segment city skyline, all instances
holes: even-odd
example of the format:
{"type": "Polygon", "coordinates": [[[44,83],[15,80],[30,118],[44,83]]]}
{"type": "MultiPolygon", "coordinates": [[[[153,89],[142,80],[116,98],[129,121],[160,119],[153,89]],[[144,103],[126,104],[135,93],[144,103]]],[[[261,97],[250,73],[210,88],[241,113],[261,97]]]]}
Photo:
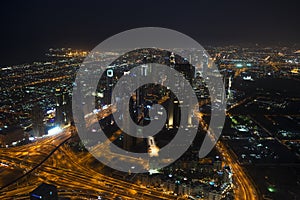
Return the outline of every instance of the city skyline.
{"type": "Polygon", "coordinates": [[[300,90],[300,25],[300,17],[296,1],[290,0],[284,2],[264,1],[192,1],[188,2],[164,1],[78,1],[34,1],[28,2],[19,1],[2,2],[0,8],[1,38],[0,59],[0,199],[8,200],[37,199],[55,200],[68,199],[143,200],[263,200],[300,199],[300,90]]]}
{"type": "MultiPolygon", "coordinates": [[[[110,115],[120,113],[115,104],[110,104],[109,93],[121,76],[131,75],[128,70],[139,64],[146,65],[142,73],[146,75],[152,67],[151,62],[160,62],[174,67],[182,73],[190,80],[198,99],[201,112],[192,116],[192,124],[199,119],[200,128],[191,148],[176,162],[169,166],[159,170],[150,168],[149,172],[160,175],[134,175],[130,172],[123,173],[113,170],[98,162],[86,150],[76,134],[68,108],[70,108],[69,98],[74,84],[74,78],[78,69],[88,52],[66,48],[52,49],[47,53],[48,61],[43,61],[3,68],[2,87],[1,133],[6,137],[1,137],[3,174],[2,189],[7,192],[18,190],[17,184],[25,184],[26,191],[33,191],[33,186],[42,182],[36,181],[41,175],[46,183],[59,184],[49,177],[66,176],[65,180],[72,180],[72,187],[78,184],[74,176],[94,185],[93,196],[97,194],[110,199],[117,194],[143,199],[146,191],[135,189],[131,195],[127,194],[131,190],[124,185],[120,186],[115,181],[128,181],[136,185],[149,186],[154,196],[161,195],[161,199],[172,199],[172,195],[179,193],[183,199],[186,194],[199,195],[208,199],[225,197],[221,192],[226,191],[226,199],[253,199],[271,196],[281,196],[288,191],[290,196],[297,195],[297,168],[299,161],[298,135],[297,130],[299,95],[291,86],[296,84],[299,80],[299,52],[288,48],[247,48],[227,47],[212,47],[207,50],[218,67],[224,78],[227,104],[226,119],[220,141],[207,157],[197,160],[197,154],[211,113],[210,98],[201,76],[206,70],[192,72],[188,63],[200,56],[198,51],[192,50],[184,50],[186,57],[180,57],[172,52],[155,49],[139,49],[124,55],[119,52],[92,52],[92,55],[108,58],[117,55],[123,55],[109,65],[100,81],[97,92],[91,94],[98,100],[95,109],[91,110],[84,106],[82,108],[85,114],[82,125],[93,133],[97,132],[98,122],[108,138],[105,142],[98,145],[92,140],[91,148],[95,148],[95,153],[105,152],[104,162],[116,162],[117,154],[109,150],[108,146],[111,142],[120,147],[135,152],[147,152],[153,157],[173,137],[178,127],[178,102],[168,91],[151,86],[144,88],[133,97],[131,105],[137,113],[133,119],[140,124],[149,123],[149,117],[146,111],[156,102],[166,107],[169,115],[165,128],[151,140],[134,140],[121,131],[110,115]],[[78,174],[82,166],[88,166],[90,170],[100,169],[90,183],[83,174],[78,174]],[[70,159],[78,158],[78,162],[67,164],[65,154],[70,159]],[[54,174],[46,170],[57,166],[59,170],[54,174]],[[288,189],[283,188],[286,180],[290,181],[288,189]],[[24,175],[20,176],[18,167],[23,169],[24,175]],[[102,177],[111,177],[110,181],[104,181],[102,177]],[[75,174],[66,171],[72,167],[75,174]],[[7,167],[14,169],[10,175],[7,167]],[[201,184],[192,183],[196,178],[201,184]],[[38,100],[40,109],[35,108],[38,100]],[[138,109],[140,103],[144,109],[138,109]],[[13,177],[12,181],[4,177],[13,177]],[[151,146],[147,150],[147,143],[151,146]],[[160,190],[167,192],[160,194],[160,190]],[[9,149],[14,149],[13,154],[9,149]],[[16,154],[15,158],[10,156],[16,154]]],[[[140,167],[148,169],[153,165],[129,156],[123,155],[134,170],[140,167]]],[[[57,187],[58,195],[64,195],[64,191],[69,191],[67,181],[57,187]]],[[[88,197],[88,188],[80,184],[85,191],[75,194],[88,197]]],[[[86,102],[84,96],[88,96],[89,90],[83,86],[83,98],[78,101],[86,102]]],[[[19,192],[19,198],[29,195],[25,192],[19,192]]],[[[152,120],[156,119],[160,114],[159,110],[152,120]]],[[[204,66],[209,67],[208,61],[204,60],[204,66]]],[[[84,79],[82,84],[89,80],[84,79]]],[[[90,172],[85,173],[90,177],[90,172]]],[[[96,72],[101,68],[95,68],[96,72]]]]}

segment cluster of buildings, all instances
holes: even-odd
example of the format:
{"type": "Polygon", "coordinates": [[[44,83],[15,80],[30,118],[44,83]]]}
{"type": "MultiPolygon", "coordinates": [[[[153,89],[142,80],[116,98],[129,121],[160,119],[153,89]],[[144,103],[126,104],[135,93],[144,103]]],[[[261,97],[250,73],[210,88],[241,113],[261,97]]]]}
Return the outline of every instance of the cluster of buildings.
{"type": "Polygon", "coordinates": [[[177,196],[184,196],[189,197],[193,199],[222,199],[229,196],[230,192],[232,191],[233,181],[233,174],[231,171],[230,167],[224,165],[218,155],[214,158],[209,158],[198,160],[199,159],[191,160],[185,159],[181,159],[177,162],[165,168],[159,173],[154,174],[150,175],[137,175],[136,180],[137,184],[140,184],[144,187],[150,188],[170,194],[177,196]]]}
{"type": "MultiPolygon", "coordinates": [[[[3,67],[1,69],[1,86],[0,91],[1,95],[0,122],[1,139],[0,146],[5,147],[13,145],[20,145],[33,140],[37,137],[41,137],[48,134],[48,131],[57,126],[61,126],[71,121],[71,106],[72,84],[75,78],[76,73],[82,60],[83,56],[59,57],[53,55],[49,61],[39,62],[35,62],[31,64],[27,64],[3,67]]],[[[65,51],[65,54],[70,53],[65,51]]]]}
{"type": "MultiPolygon", "coordinates": [[[[250,93],[241,88],[247,87],[261,79],[278,79],[299,80],[299,72],[300,52],[295,49],[287,48],[265,48],[257,46],[252,48],[231,47],[207,47],[210,58],[205,51],[201,52],[193,50],[181,50],[183,57],[176,55],[170,51],[151,49],[139,49],[122,55],[118,52],[94,52],[90,57],[97,60],[98,56],[108,60],[113,57],[118,56],[109,66],[105,66],[105,70],[98,83],[96,91],[91,91],[87,86],[90,80],[82,80],[76,89],[80,88],[82,93],[81,106],[83,113],[91,113],[95,108],[100,110],[114,103],[118,104],[120,98],[127,92],[125,86],[134,83],[128,82],[122,83],[124,87],[119,92],[119,96],[112,97],[112,90],[122,76],[143,77],[150,73],[160,74],[150,63],[157,63],[168,66],[180,72],[189,82],[202,105],[200,111],[208,116],[212,108],[210,104],[211,99],[203,74],[210,73],[215,76],[222,77],[225,87],[220,86],[225,95],[218,95],[211,100],[222,103],[227,102],[229,110],[243,104],[245,109],[248,107],[273,111],[287,109],[291,103],[299,103],[294,99],[276,100],[263,97],[247,98],[250,93]],[[95,107],[91,109],[86,100],[87,95],[95,97],[95,107]],[[142,71],[138,74],[131,74],[130,69],[142,64],[142,71]],[[202,58],[200,70],[196,70],[191,63],[198,61],[202,58]],[[209,70],[213,62],[218,67],[219,71],[214,73],[209,70]]],[[[1,67],[0,108],[0,147],[6,147],[28,143],[35,138],[51,134],[58,128],[65,126],[73,121],[71,101],[73,87],[76,74],[87,52],[63,48],[61,49],[49,49],[49,61],[21,65],[1,67]]],[[[137,176],[137,182],[144,186],[181,196],[186,196],[192,198],[221,199],[231,193],[233,181],[230,167],[223,165],[221,160],[215,159],[210,162],[203,162],[196,159],[181,159],[172,165],[166,168],[160,174],[137,176]]],[[[299,146],[299,140],[292,130],[286,130],[282,127],[278,128],[273,135],[263,129],[250,117],[240,118],[233,115],[227,117],[227,123],[223,137],[232,148],[241,164],[262,163],[266,160],[276,162],[290,154],[277,145],[281,143],[296,150],[299,146]],[[272,149],[280,149],[281,154],[278,153],[272,149]]],[[[168,88],[153,84],[147,86],[143,86],[135,91],[130,102],[130,109],[133,121],[142,126],[147,124],[150,120],[156,120],[156,116],[151,119],[149,113],[153,105],[159,102],[168,110],[165,127],[157,138],[159,148],[169,141],[176,129],[180,128],[180,101],[175,97],[180,94],[173,93],[168,88]],[[169,130],[172,135],[162,135],[169,130]]],[[[122,132],[119,145],[126,150],[133,150],[141,145],[147,145],[145,140],[138,140],[122,132]]],[[[199,119],[191,113],[188,114],[185,128],[193,127],[193,121],[199,119]]],[[[96,66],[92,70],[86,71],[87,77],[100,73],[104,69],[96,66]]],[[[285,124],[276,119],[269,116],[269,120],[276,124],[285,124]]],[[[174,85],[180,85],[179,77],[174,77],[174,85]]],[[[108,116],[109,120],[103,119],[108,125],[113,123],[113,119],[108,116]]],[[[255,92],[262,94],[266,93],[259,88],[254,88],[255,92]]],[[[161,77],[162,85],[168,81],[161,77]]],[[[236,114],[243,113],[243,110],[237,110],[236,114]]],[[[298,119],[290,116],[292,122],[298,119]]],[[[193,154],[188,151],[187,158],[193,154]]],[[[156,111],[156,115],[160,115],[161,111],[156,111]]],[[[120,112],[120,118],[124,117],[120,112]]]]}

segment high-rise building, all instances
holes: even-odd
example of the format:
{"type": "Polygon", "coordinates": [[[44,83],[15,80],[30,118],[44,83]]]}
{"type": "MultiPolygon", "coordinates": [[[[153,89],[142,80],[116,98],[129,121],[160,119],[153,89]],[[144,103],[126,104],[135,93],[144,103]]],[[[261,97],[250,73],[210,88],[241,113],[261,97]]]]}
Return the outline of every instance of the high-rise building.
{"type": "Polygon", "coordinates": [[[187,63],[176,63],[174,69],[181,73],[191,84],[194,79],[195,77],[195,69],[191,64],[187,63]]]}
{"type": "Polygon", "coordinates": [[[63,96],[60,88],[56,88],[55,90],[56,106],[55,120],[56,124],[61,125],[63,117],[63,99],[62,95],[63,96]]]}
{"type": "Polygon", "coordinates": [[[69,123],[70,122],[72,113],[71,108],[71,102],[69,94],[67,88],[57,88],[55,89],[56,107],[56,111],[55,120],[56,124],[60,126],[60,125],[69,123]]]}
{"type": "MultiPolygon", "coordinates": [[[[174,93],[170,94],[170,99],[168,109],[168,121],[167,126],[170,128],[174,128],[179,126],[180,125],[181,117],[181,112],[180,108],[183,104],[186,106],[190,106],[190,102],[183,102],[179,100],[176,100],[175,96],[179,95],[175,93],[173,94],[174,93]]],[[[189,81],[191,85],[195,77],[195,68],[191,64],[186,61],[182,61],[182,63],[177,63],[175,57],[174,53],[171,53],[170,57],[169,58],[170,67],[174,69],[183,75],[185,79],[189,81]]],[[[185,124],[190,127],[192,124],[192,112],[189,108],[189,110],[188,115],[186,119],[188,120],[182,123],[185,124]]],[[[183,89],[188,86],[186,85],[181,81],[180,77],[174,77],[174,81],[176,85],[181,85],[179,86],[183,89]]]]}
{"type": "MultiPolygon", "coordinates": [[[[130,117],[129,112],[129,108],[127,104],[123,104],[124,107],[123,108],[124,112],[122,116],[123,118],[123,126],[127,126],[125,128],[128,130],[132,130],[133,127],[129,127],[129,123],[130,117]]],[[[134,138],[128,134],[126,133],[124,133],[123,136],[123,149],[129,151],[130,151],[134,142],[133,141],[134,138]]]]}
{"type": "Polygon", "coordinates": [[[169,59],[170,65],[173,66],[176,64],[175,56],[173,52],[172,52],[169,59]]]}
{"type": "Polygon", "coordinates": [[[221,161],[219,156],[216,156],[213,163],[213,167],[215,170],[220,171],[222,168],[222,161],[221,161]]]}
{"type": "Polygon", "coordinates": [[[32,109],[31,114],[32,123],[33,131],[33,135],[38,137],[44,135],[45,131],[44,122],[43,124],[44,115],[42,110],[38,104],[35,104],[32,109]]]}
{"type": "Polygon", "coordinates": [[[171,92],[168,104],[168,119],[167,123],[168,122],[167,124],[168,128],[173,128],[174,122],[174,96],[171,92]]]}
{"type": "Polygon", "coordinates": [[[208,56],[204,53],[203,52],[202,59],[202,72],[201,72],[203,77],[206,77],[207,76],[208,68],[208,62],[209,64],[208,56]]]}

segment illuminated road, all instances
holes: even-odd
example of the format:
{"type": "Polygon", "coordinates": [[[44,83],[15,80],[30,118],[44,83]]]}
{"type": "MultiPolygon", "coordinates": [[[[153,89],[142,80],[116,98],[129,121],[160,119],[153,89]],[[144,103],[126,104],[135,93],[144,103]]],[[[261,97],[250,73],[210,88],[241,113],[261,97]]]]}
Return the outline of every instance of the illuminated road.
{"type": "MultiPolygon", "coordinates": [[[[175,199],[177,198],[165,192],[162,192],[147,188],[141,188],[140,186],[104,175],[95,170],[85,162],[86,153],[84,158],[75,153],[66,145],[61,146],[48,158],[49,153],[62,143],[72,136],[72,127],[68,127],[61,133],[54,136],[43,138],[34,143],[18,147],[14,147],[5,149],[1,149],[0,153],[1,157],[1,162],[6,163],[8,168],[22,169],[26,176],[17,182],[13,181],[8,187],[3,187],[3,182],[0,194],[0,199],[28,199],[28,193],[38,186],[41,182],[45,182],[55,184],[61,190],[64,190],[58,194],[71,197],[77,196],[84,199],[93,196],[103,195],[110,199],[120,196],[123,199],[175,199]],[[47,157],[47,160],[41,164],[41,160],[47,157]],[[29,173],[35,166],[36,168],[33,172],[29,173]],[[83,191],[81,192],[72,192],[74,191],[83,191]]],[[[109,106],[109,109],[103,111],[96,116],[106,117],[114,112],[113,108],[109,106]]],[[[109,143],[117,138],[120,133],[120,130],[106,141],[109,143]]],[[[124,159],[136,164],[138,160],[130,157],[124,157],[124,159]]],[[[99,146],[94,147],[98,150],[99,146]]],[[[101,146],[106,145],[106,142],[101,146]]],[[[145,165],[145,163],[140,164],[145,165]]]]}
{"type": "Polygon", "coordinates": [[[72,133],[72,127],[67,127],[63,132],[54,136],[42,138],[35,142],[30,144],[18,147],[6,148],[1,149],[0,156],[1,154],[1,163],[5,163],[10,169],[15,169],[22,170],[24,174],[22,176],[14,177],[8,179],[3,177],[0,183],[0,190],[12,184],[23,177],[30,173],[46,161],[57,149],[61,145],[65,142],[71,137],[72,133]]]}
{"type": "MultiPolygon", "coordinates": [[[[39,167],[27,177],[28,181],[21,181],[1,190],[0,199],[10,199],[13,197],[16,199],[24,199],[32,189],[38,186],[42,181],[55,184],[60,189],[64,190],[61,194],[71,197],[76,194],[77,196],[83,195],[78,192],[73,193],[72,191],[83,191],[84,195],[89,194],[95,196],[105,194],[111,199],[120,196],[124,199],[175,199],[177,198],[166,193],[157,191],[153,189],[143,188],[137,185],[106,176],[93,169],[86,161],[93,156],[89,155],[84,157],[74,153],[67,145],[63,145],[39,167]],[[30,187],[28,184],[30,181],[30,187]]],[[[49,137],[45,137],[34,143],[28,145],[0,150],[1,162],[7,163],[10,167],[23,169],[25,173],[35,166],[40,165],[40,161],[48,155],[50,151],[54,149],[71,136],[71,126],[62,133],[49,137]]],[[[235,158],[225,145],[219,142],[216,147],[219,152],[223,155],[226,164],[230,166],[234,174],[234,178],[236,185],[234,189],[235,195],[235,199],[243,200],[256,200],[258,196],[255,188],[241,166],[237,163],[235,158]]],[[[95,122],[110,115],[117,110],[112,105],[95,115],[90,115],[86,117],[89,125],[95,122]]],[[[119,130],[114,134],[104,143],[100,145],[96,145],[93,149],[97,152],[105,152],[106,147],[120,135],[121,131],[119,130]]],[[[205,129],[209,128],[202,119],[202,115],[198,111],[198,116],[201,126],[205,129]]],[[[124,156],[127,161],[137,164],[140,160],[124,156]]],[[[109,160],[118,155],[114,155],[112,153],[106,156],[109,160]]],[[[145,163],[139,163],[144,166],[148,165],[145,163]]],[[[209,129],[210,135],[214,136],[209,129]]]]}
{"type": "MultiPolygon", "coordinates": [[[[148,170],[149,168],[149,163],[145,163],[143,160],[132,157],[128,157],[130,156],[116,154],[110,151],[109,150],[109,145],[119,137],[122,132],[120,129],[115,132],[114,132],[110,138],[109,138],[104,142],[95,146],[89,151],[93,153],[93,155],[100,156],[99,153],[103,158],[103,155],[106,159],[108,163],[109,162],[115,158],[121,159],[125,161],[134,165],[144,166],[143,167],[148,170]]],[[[99,120],[104,118],[112,114],[117,111],[116,106],[114,105],[108,105],[106,108],[101,110],[97,113],[96,114],[92,113],[85,115],[86,126],[88,127],[93,124],[98,122],[99,120]]],[[[169,99],[169,96],[163,96],[162,98],[158,100],[158,104],[162,104],[169,99]]],[[[81,162],[84,163],[93,157],[91,153],[89,155],[83,158],[82,158],[81,162]]]]}
{"type": "MultiPolygon", "coordinates": [[[[71,191],[76,190],[90,191],[97,194],[108,193],[110,198],[120,196],[125,198],[123,199],[173,199],[173,196],[147,188],[141,188],[140,186],[106,176],[98,172],[94,171],[91,167],[89,168],[82,166],[78,161],[78,156],[66,146],[59,147],[59,155],[61,159],[58,159],[53,155],[49,158],[47,162],[37,169],[36,175],[40,181],[52,183],[58,186],[58,188],[64,188],[71,191]],[[51,159],[57,159],[55,166],[51,166],[51,159]]],[[[39,181],[31,183],[29,188],[25,183],[12,188],[2,190],[0,196],[1,199],[9,199],[18,196],[22,199],[28,192],[32,191],[32,183],[36,187],[41,183],[39,181]]],[[[27,160],[22,164],[25,166],[36,163],[27,160]]]]}
{"type": "Polygon", "coordinates": [[[219,141],[216,146],[217,150],[221,153],[224,159],[226,164],[231,167],[232,171],[234,175],[234,179],[236,183],[236,187],[234,187],[234,195],[236,200],[256,200],[259,198],[258,197],[256,189],[250,179],[244,171],[244,170],[236,161],[236,160],[232,154],[227,148],[221,141],[219,141]]]}
{"type": "MultiPolygon", "coordinates": [[[[235,182],[234,192],[234,196],[236,200],[255,200],[259,199],[258,193],[254,185],[249,177],[241,166],[237,163],[237,159],[233,153],[224,145],[222,141],[219,140],[216,145],[216,148],[222,155],[226,164],[227,165],[231,167],[233,174],[233,175],[235,182]]],[[[202,118],[203,114],[199,112],[194,111],[194,115],[199,118],[199,124],[202,126],[203,130],[207,130],[207,133],[212,141],[216,141],[215,135],[213,134],[213,130],[210,129],[206,123],[202,118]]],[[[238,103],[233,105],[230,109],[239,105],[243,103],[249,99],[245,99],[238,103]]],[[[227,115],[229,115],[228,112],[227,115]]]]}

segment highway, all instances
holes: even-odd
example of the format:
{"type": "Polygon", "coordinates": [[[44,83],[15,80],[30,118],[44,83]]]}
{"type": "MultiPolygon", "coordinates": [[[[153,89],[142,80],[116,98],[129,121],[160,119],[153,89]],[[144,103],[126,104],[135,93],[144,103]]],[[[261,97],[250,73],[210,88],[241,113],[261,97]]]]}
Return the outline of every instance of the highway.
{"type": "Polygon", "coordinates": [[[221,153],[225,161],[226,165],[230,166],[233,173],[233,175],[235,182],[234,192],[234,196],[236,200],[255,200],[259,199],[259,197],[255,187],[251,180],[245,172],[243,168],[238,164],[235,157],[231,152],[226,146],[226,145],[219,141],[216,146],[217,150],[221,153]]]}
{"type": "MultiPolygon", "coordinates": [[[[37,168],[36,175],[39,180],[57,185],[60,188],[65,188],[65,190],[83,190],[98,194],[106,193],[110,194],[110,197],[116,196],[120,196],[126,199],[172,199],[173,196],[147,188],[141,188],[140,186],[106,176],[96,171],[91,167],[82,166],[78,160],[78,156],[66,145],[62,145],[55,155],[54,153],[44,164],[37,168]],[[57,160],[55,167],[51,165],[53,159],[57,160]]],[[[32,190],[32,186],[28,187],[25,182],[24,188],[22,184],[17,186],[16,184],[8,189],[1,189],[0,199],[9,199],[16,196],[20,196],[21,200],[24,195],[32,190]]],[[[23,166],[26,166],[34,164],[39,164],[28,159],[23,162],[23,166]]],[[[36,186],[41,182],[35,182],[36,186]]]]}
{"type": "MultiPolygon", "coordinates": [[[[74,195],[83,199],[91,196],[95,196],[103,195],[110,199],[117,197],[122,197],[122,199],[175,199],[177,198],[165,192],[156,191],[155,189],[141,188],[140,186],[104,175],[94,169],[85,162],[91,155],[74,153],[67,145],[61,145],[71,137],[72,133],[72,127],[67,127],[63,132],[53,136],[42,138],[31,144],[18,147],[6,148],[0,150],[1,162],[6,163],[9,168],[22,169],[25,174],[20,177],[13,177],[9,183],[2,183],[0,191],[0,199],[27,199],[30,192],[42,182],[51,183],[56,184],[61,192],[59,194],[69,197],[74,197],[74,195]],[[72,191],[83,191],[73,193],[72,191]]],[[[111,105],[108,108],[98,113],[97,117],[105,117],[111,114],[115,111],[111,105]]],[[[107,140],[107,144],[116,139],[121,132],[119,131],[107,140]]],[[[124,158],[136,164],[137,160],[134,158],[124,158]]],[[[96,146],[95,149],[99,153],[99,148],[104,145],[96,146]]],[[[143,165],[146,163],[140,163],[143,165]]]]}
{"type": "MultiPolygon", "coordinates": [[[[234,192],[234,196],[236,200],[255,200],[259,199],[258,191],[256,189],[250,178],[246,173],[242,167],[238,164],[237,159],[232,151],[226,147],[226,145],[220,140],[216,143],[216,148],[218,151],[223,157],[226,164],[226,165],[230,166],[231,170],[232,170],[235,184],[233,188],[234,192]]],[[[207,133],[212,141],[216,141],[216,139],[212,129],[210,129],[202,117],[203,115],[202,113],[198,112],[194,109],[194,115],[199,119],[199,123],[201,127],[202,125],[203,130],[207,130],[207,133]]],[[[237,106],[242,104],[243,103],[249,99],[247,98],[238,103],[233,105],[230,109],[237,106]]],[[[230,115],[227,111],[226,115],[230,115]]]]}
{"type": "MultiPolygon", "coordinates": [[[[175,197],[164,192],[160,192],[153,189],[143,188],[137,185],[109,177],[94,169],[86,161],[92,158],[91,154],[79,154],[75,153],[66,145],[60,145],[71,137],[72,133],[71,127],[67,127],[63,132],[54,136],[43,138],[34,143],[18,147],[3,149],[0,150],[1,162],[7,163],[10,167],[24,170],[25,175],[19,183],[14,181],[9,187],[2,187],[0,195],[0,199],[10,199],[13,197],[16,199],[23,199],[33,188],[38,186],[42,182],[52,183],[58,186],[60,191],[67,196],[72,197],[76,194],[77,196],[84,195],[87,199],[86,194],[95,195],[107,195],[110,199],[119,196],[125,199],[174,199],[175,197]],[[85,191],[79,192],[72,193],[72,191],[85,191]],[[55,152],[49,153],[55,149],[55,152]],[[30,187],[28,184],[30,181],[30,187]]],[[[235,157],[223,143],[219,141],[216,146],[217,150],[221,153],[225,160],[226,164],[230,166],[234,174],[235,185],[234,189],[235,199],[242,200],[254,200],[258,199],[257,191],[242,167],[237,163],[235,157]]],[[[112,104],[95,115],[89,115],[86,117],[87,125],[89,125],[112,114],[116,109],[112,104]]],[[[107,146],[121,134],[120,129],[114,134],[104,143],[94,147],[95,152],[107,152],[107,146]]],[[[194,116],[198,116],[201,126],[210,133],[210,137],[214,135],[202,119],[201,113],[197,112],[194,116]]],[[[124,157],[127,161],[137,164],[140,161],[134,158],[124,157]]],[[[109,160],[118,155],[111,153],[106,155],[109,160]]],[[[145,163],[139,163],[144,166],[148,165],[145,163]]]]}

